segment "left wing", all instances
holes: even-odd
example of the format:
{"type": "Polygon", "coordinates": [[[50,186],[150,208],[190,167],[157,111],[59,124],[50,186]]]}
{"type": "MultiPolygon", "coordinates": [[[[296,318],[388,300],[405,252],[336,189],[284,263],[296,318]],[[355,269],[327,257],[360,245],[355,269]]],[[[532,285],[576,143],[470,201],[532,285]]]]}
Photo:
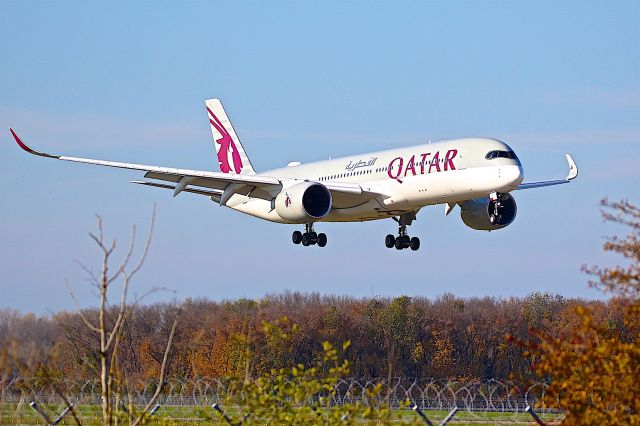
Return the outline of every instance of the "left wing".
{"type": "Polygon", "coordinates": [[[568,183],[574,179],[578,176],[578,169],[576,164],[570,154],[565,154],[567,161],[569,165],[569,172],[566,178],[562,179],[535,182],[525,183],[520,184],[516,189],[518,190],[535,188],[556,185],[568,183]]]}
{"type": "MultiPolygon", "coordinates": [[[[133,183],[173,190],[174,197],[184,191],[209,196],[224,205],[235,194],[270,200],[276,196],[282,189],[296,183],[297,179],[271,177],[258,175],[236,174],[173,168],[120,162],[116,162],[43,153],[35,150],[26,145],[11,128],[10,130],[15,140],[22,149],[33,155],[60,160],[118,168],[145,171],[146,178],[173,183],[174,185],[145,181],[133,181],[133,183]],[[207,189],[195,189],[194,186],[207,189]]],[[[349,204],[358,204],[376,197],[381,194],[371,190],[365,190],[359,184],[332,182],[321,182],[339,199],[343,199],[349,204]]]]}

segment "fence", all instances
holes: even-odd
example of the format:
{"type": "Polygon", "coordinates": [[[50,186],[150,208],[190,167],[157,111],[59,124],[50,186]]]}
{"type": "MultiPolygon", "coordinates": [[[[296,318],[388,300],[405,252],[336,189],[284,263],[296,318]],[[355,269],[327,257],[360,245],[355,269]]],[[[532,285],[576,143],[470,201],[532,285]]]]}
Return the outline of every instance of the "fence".
{"type": "MultiPolygon", "coordinates": [[[[393,380],[348,378],[337,382],[331,403],[337,405],[367,400],[366,391],[379,384],[383,385],[383,390],[378,397],[378,402],[398,406],[405,401],[411,401],[421,409],[436,410],[450,410],[454,408],[467,411],[524,412],[527,406],[533,406],[545,392],[545,385],[540,383],[524,386],[508,381],[491,379],[486,381],[470,380],[413,380],[398,378],[393,380]]],[[[208,406],[222,400],[229,390],[229,381],[220,380],[175,380],[167,383],[158,401],[161,405],[184,406],[208,406]]],[[[39,401],[45,403],[57,403],[61,400],[54,391],[51,383],[45,383],[39,378],[16,378],[8,381],[0,382],[0,402],[39,401]]],[[[77,404],[100,404],[100,383],[96,381],[79,382],[68,380],[58,380],[53,384],[77,404]]],[[[132,404],[143,404],[147,402],[155,390],[156,384],[150,381],[132,384],[130,394],[132,404]]]]}

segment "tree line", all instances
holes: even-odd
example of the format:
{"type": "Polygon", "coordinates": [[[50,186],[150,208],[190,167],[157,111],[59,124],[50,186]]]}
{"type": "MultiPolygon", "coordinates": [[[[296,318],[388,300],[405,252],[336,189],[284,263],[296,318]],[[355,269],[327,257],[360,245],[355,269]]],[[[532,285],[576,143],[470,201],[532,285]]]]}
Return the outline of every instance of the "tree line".
{"type": "MultiPolygon", "coordinates": [[[[534,341],[539,334],[566,341],[580,329],[582,321],[576,307],[588,307],[594,322],[622,335],[630,334],[624,319],[624,306],[616,299],[590,301],[542,293],[504,299],[492,297],[462,298],[447,293],[432,300],[424,297],[358,298],[343,296],[322,296],[316,293],[285,292],[255,300],[213,301],[205,299],[189,299],[180,303],[159,303],[135,307],[124,323],[116,356],[118,366],[134,381],[155,380],[158,376],[174,318],[180,315],[169,356],[167,379],[217,379],[231,377],[255,378],[274,369],[300,364],[312,366],[322,353],[322,342],[328,342],[338,349],[350,341],[350,348],[340,355],[350,362],[350,375],[360,378],[389,378],[393,377],[478,380],[495,379],[526,380],[532,377],[532,358],[523,355],[528,350],[513,341],[534,341]]],[[[79,380],[95,380],[100,370],[99,337],[85,326],[82,316],[95,324],[98,320],[98,310],[65,311],[43,316],[23,314],[11,309],[1,309],[0,314],[0,380],[38,375],[38,369],[45,368],[66,379],[79,380]]],[[[117,308],[107,310],[107,323],[117,321],[117,308]]]]}

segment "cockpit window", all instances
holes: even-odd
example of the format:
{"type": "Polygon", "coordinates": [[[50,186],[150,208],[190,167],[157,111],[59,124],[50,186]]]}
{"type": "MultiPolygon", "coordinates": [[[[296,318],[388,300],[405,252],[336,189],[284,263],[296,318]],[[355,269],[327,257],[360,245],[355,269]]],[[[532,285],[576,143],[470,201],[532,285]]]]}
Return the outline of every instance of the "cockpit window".
{"type": "Polygon", "coordinates": [[[512,151],[493,150],[495,151],[491,151],[486,154],[485,158],[489,160],[496,158],[502,158],[517,159],[516,154],[512,151]]]}

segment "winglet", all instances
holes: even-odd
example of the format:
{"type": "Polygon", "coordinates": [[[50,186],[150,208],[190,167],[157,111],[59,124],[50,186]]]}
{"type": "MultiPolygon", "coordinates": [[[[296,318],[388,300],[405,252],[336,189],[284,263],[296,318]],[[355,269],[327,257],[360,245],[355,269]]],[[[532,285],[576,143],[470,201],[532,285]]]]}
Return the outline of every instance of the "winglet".
{"type": "Polygon", "coordinates": [[[519,190],[526,189],[537,188],[556,185],[568,183],[575,179],[578,175],[578,167],[573,159],[570,154],[565,154],[569,167],[569,172],[566,178],[554,180],[535,182],[522,183],[515,189],[519,190]]]}
{"type": "Polygon", "coordinates": [[[565,154],[566,156],[567,161],[569,165],[569,173],[566,178],[567,181],[575,179],[578,175],[578,168],[575,162],[571,156],[570,154],[565,154]]]}
{"type": "Polygon", "coordinates": [[[14,131],[11,127],[9,130],[17,143],[23,150],[31,154],[45,157],[58,159],[60,157],[56,155],[52,155],[40,152],[32,149],[25,144],[14,131]]]}

